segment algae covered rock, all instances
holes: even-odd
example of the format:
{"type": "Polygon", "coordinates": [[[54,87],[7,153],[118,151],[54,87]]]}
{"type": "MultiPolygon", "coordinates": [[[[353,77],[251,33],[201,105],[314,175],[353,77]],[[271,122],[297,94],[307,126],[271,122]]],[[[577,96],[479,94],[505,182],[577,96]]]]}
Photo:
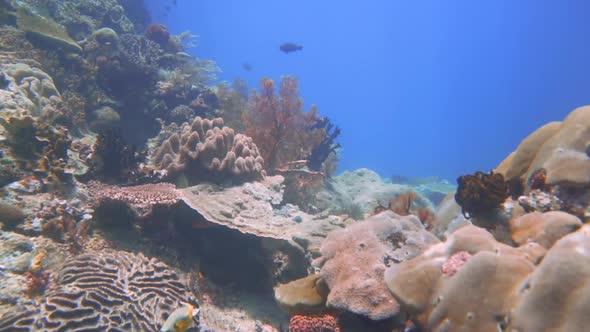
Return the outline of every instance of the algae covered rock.
{"type": "Polygon", "coordinates": [[[49,47],[58,48],[62,48],[67,51],[72,52],[82,52],[82,48],[67,34],[66,30],[54,21],[49,18],[38,15],[27,9],[23,7],[18,9],[17,16],[17,23],[20,29],[24,30],[31,39],[38,41],[49,47]]]}

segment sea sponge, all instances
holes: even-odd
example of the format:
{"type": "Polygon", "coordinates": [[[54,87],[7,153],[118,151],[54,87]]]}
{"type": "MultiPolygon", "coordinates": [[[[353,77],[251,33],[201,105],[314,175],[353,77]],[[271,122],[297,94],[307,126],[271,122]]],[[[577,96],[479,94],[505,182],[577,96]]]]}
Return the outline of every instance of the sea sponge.
{"type": "Polygon", "coordinates": [[[151,156],[152,163],[159,168],[167,171],[170,178],[175,178],[182,174],[186,175],[192,182],[202,179],[211,180],[222,180],[228,177],[246,180],[263,176],[263,160],[251,138],[241,134],[235,134],[231,128],[223,126],[223,119],[219,118],[211,120],[196,117],[192,124],[184,123],[178,132],[174,134],[164,141],[161,146],[154,151],[151,156]]]}

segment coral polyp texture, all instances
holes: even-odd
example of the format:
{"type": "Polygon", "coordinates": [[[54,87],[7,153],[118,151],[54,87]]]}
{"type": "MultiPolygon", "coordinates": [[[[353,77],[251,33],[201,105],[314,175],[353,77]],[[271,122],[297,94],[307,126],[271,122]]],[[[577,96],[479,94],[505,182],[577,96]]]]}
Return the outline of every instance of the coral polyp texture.
{"type": "Polygon", "coordinates": [[[211,180],[222,180],[229,177],[244,180],[261,178],[264,174],[263,169],[264,162],[251,138],[241,134],[235,134],[233,129],[224,126],[223,119],[219,118],[211,120],[198,117],[191,124],[185,123],[181,126],[179,132],[174,133],[167,139],[152,153],[151,160],[154,165],[162,170],[166,170],[170,178],[175,178],[182,174],[188,177],[192,182],[204,179],[211,180]]]}
{"type": "Polygon", "coordinates": [[[174,184],[166,183],[149,184],[127,187],[122,187],[95,182],[89,183],[89,190],[93,195],[97,202],[95,207],[100,208],[119,206],[128,206],[138,218],[146,218],[152,215],[155,208],[166,207],[173,207],[180,199],[180,195],[174,184]]]}
{"type": "Polygon", "coordinates": [[[344,229],[331,232],[323,242],[321,248],[321,256],[316,263],[321,266],[320,274],[321,278],[328,286],[330,290],[326,303],[327,307],[350,312],[367,317],[373,320],[380,320],[397,317],[401,313],[399,305],[387,291],[387,287],[383,278],[384,272],[392,264],[410,259],[418,255],[429,246],[439,242],[434,236],[426,231],[418,218],[414,216],[408,216],[402,217],[389,210],[363,221],[353,224],[344,229]]]}
{"type": "Polygon", "coordinates": [[[469,216],[481,214],[492,211],[500,206],[509,196],[509,187],[502,174],[490,172],[489,174],[481,172],[477,172],[473,175],[465,175],[458,178],[458,188],[455,197],[456,202],[461,206],[463,214],[468,217],[469,216]]]}
{"type": "MultiPolygon", "coordinates": [[[[535,242],[528,242],[516,248],[498,242],[486,230],[473,226],[464,226],[450,235],[446,242],[434,245],[414,259],[394,265],[385,273],[385,280],[393,295],[421,331],[516,331],[523,332],[546,331],[580,331],[585,329],[590,312],[587,301],[590,288],[588,283],[590,255],[589,245],[590,229],[588,225],[564,236],[553,244],[548,251],[535,242]]],[[[552,215],[555,223],[557,217],[568,219],[564,212],[558,212],[563,215],[552,215]]]]}
{"type": "Polygon", "coordinates": [[[330,315],[314,316],[296,315],[291,318],[289,325],[289,332],[340,332],[340,328],[337,321],[335,317],[330,315]]]}
{"type": "Polygon", "coordinates": [[[67,261],[61,269],[56,280],[57,284],[39,301],[40,305],[24,308],[20,311],[15,311],[0,318],[0,332],[36,331],[150,331],[157,331],[172,312],[183,303],[190,303],[196,306],[196,301],[179,276],[162,262],[140,255],[119,251],[103,251],[79,255],[67,261]]]}

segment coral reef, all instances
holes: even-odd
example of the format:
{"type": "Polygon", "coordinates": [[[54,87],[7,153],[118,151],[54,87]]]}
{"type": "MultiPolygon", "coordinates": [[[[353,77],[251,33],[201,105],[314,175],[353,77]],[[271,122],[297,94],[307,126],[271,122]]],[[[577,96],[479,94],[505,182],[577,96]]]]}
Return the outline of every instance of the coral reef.
{"type": "Polygon", "coordinates": [[[146,37],[150,40],[157,43],[162,47],[166,47],[170,39],[170,34],[167,27],[164,25],[155,23],[151,23],[146,30],[146,37]]]}
{"type": "MultiPolygon", "coordinates": [[[[351,215],[352,207],[360,211],[354,212],[360,219],[364,219],[364,214],[371,214],[379,206],[383,203],[385,204],[402,193],[413,189],[406,185],[391,183],[383,179],[376,173],[368,169],[359,169],[354,171],[346,171],[337,176],[327,179],[325,186],[315,195],[314,204],[318,209],[335,215],[346,214],[351,215]]],[[[434,207],[430,201],[418,192],[418,194],[413,202],[413,208],[417,209],[424,208],[434,210],[434,207]]]]}
{"type": "MultiPolygon", "coordinates": [[[[170,208],[180,201],[180,195],[173,184],[166,183],[150,184],[128,187],[120,187],[112,185],[107,185],[92,181],[89,185],[89,190],[96,201],[95,209],[99,219],[102,210],[116,210],[120,213],[121,208],[130,209],[134,218],[141,220],[145,220],[151,218],[157,210],[170,208]]],[[[132,223],[132,220],[127,221],[132,223]]]]}
{"type": "Polygon", "coordinates": [[[245,128],[245,133],[252,138],[259,148],[261,155],[266,162],[265,169],[271,174],[282,165],[297,160],[308,160],[314,148],[318,149],[315,154],[314,167],[318,168],[318,163],[332,152],[333,141],[339,133],[339,129],[329,133],[326,131],[331,129],[330,122],[319,118],[314,108],[306,114],[302,107],[303,103],[299,95],[298,82],[296,78],[286,76],[281,79],[278,96],[275,93],[274,81],[270,79],[261,80],[261,91],[255,91],[250,98],[247,111],[243,117],[245,128]],[[327,146],[328,151],[324,151],[327,146]]]}
{"type": "Polygon", "coordinates": [[[40,329],[48,331],[59,331],[75,327],[79,329],[143,331],[158,330],[165,320],[178,306],[182,302],[196,305],[196,300],[178,275],[163,263],[145,256],[119,251],[100,251],[76,256],[65,262],[56,279],[58,284],[46,292],[39,306],[33,306],[6,315],[0,318],[0,331],[24,331],[28,329],[40,329]]]}
{"type": "Polygon", "coordinates": [[[307,277],[286,283],[276,287],[274,295],[281,308],[293,315],[302,314],[318,314],[324,311],[326,299],[329,290],[321,279],[319,274],[312,274],[307,277]]]}
{"type": "Polygon", "coordinates": [[[389,289],[419,329],[429,331],[442,329],[468,331],[516,330],[525,332],[543,330],[549,328],[559,331],[578,330],[585,323],[588,312],[584,296],[579,293],[587,291],[587,265],[588,225],[556,241],[547,252],[538,244],[531,242],[515,248],[496,242],[491,235],[484,230],[473,226],[465,226],[453,233],[445,243],[437,244],[412,260],[396,264],[387,271],[385,276],[389,289]]]}
{"type": "Polygon", "coordinates": [[[232,177],[238,180],[256,179],[263,176],[263,161],[258,152],[258,148],[249,137],[241,134],[235,134],[232,129],[224,126],[221,118],[210,120],[197,117],[192,124],[184,123],[180,129],[166,140],[151,154],[151,162],[160,169],[167,171],[167,176],[172,179],[182,175],[188,177],[191,184],[199,180],[205,179],[210,180],[222,179],[232,177]]]}
{"type": "Polygon", "coordinates": [[[38,15],[23,7],[19,7],[17,13],[17,24],[19,28],[26,32],[29,37],[34,41],[38,41],[47,47],[53,47],[62,48],[70,52],[82,52],[82,48],[72,39],[62,27],[49,18],[38,15]]]}
{"type": "Polygon", "coordinates": [[[455,201],[461,206],[463,215],[468,218],[473,215],[475,216],[487,213],[499,207],[509,196],[509,188],[502,174],[491,172],[488,174],[481,172],[477,172],[473,175],[466,175],[462,176],[457,179],[458,185],[457,192],[455,196],[455,201]]]}
{"type": "Polygon", "coordinates": [[[320,274],[322,279],[328,286],[330,290],[326,303],[328,307],[344,310],[367,317],[373,320],[381,320],[393,318],[397,318],[401,313],[398,303],[392,298],[388,292],[383,276],[386,269],[393,264],[408,260],[418,255],[429,246],[439,242],[435,237],[426,231],[418,219],[414,216],[401,217],[390,211],[386,211],[340,230],[329,233],[321,248],[321,257],[314,263],[321,267],[320,274]]]}
{"type": "Polygon", "coordinates": [[[335,317],[331,315],[316,316],[312,316],[296,315],[291,318],[289,325],[289,332],[339,332],[341,331],[338,323],[335,317]]]}

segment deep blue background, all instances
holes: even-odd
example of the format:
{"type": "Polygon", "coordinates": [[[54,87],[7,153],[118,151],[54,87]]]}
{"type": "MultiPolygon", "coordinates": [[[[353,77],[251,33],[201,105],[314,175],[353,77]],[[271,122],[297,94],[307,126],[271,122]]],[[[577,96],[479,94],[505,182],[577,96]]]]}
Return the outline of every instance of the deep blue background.
{"type": "Polygon", "coordinates": [[[178,0],[166,17],[161,17],[170,0],[150,0],[154,20],[167,25],[174,34],[188,29],[200,36],[198,47],[190,52],[200,57],[215,60],[224,72],[218,76],[226,81],[241,76],[257,87],[260,77],[278,78],[288,74],[298,76],[306,106],[317,104],[320,113],[328,116],[342,128],[341,170],[369,167],[386,177],[395,174],[414,176],[439,175],[453,180],[460,174],[492,169],[527,135],[546,122],[561,119],[576,107],[590,103],[590,36],[590,1],[505,0],[501,1],[414,1],[370,0],[362,1],[286,0],[178,0]],[[286,55],[278,50],[279,45],[287,40],[305,45],[303,52],[286,55]],[[253,70],[247,73],[242,67],[243,62],[251,63],[253,70]]]}

